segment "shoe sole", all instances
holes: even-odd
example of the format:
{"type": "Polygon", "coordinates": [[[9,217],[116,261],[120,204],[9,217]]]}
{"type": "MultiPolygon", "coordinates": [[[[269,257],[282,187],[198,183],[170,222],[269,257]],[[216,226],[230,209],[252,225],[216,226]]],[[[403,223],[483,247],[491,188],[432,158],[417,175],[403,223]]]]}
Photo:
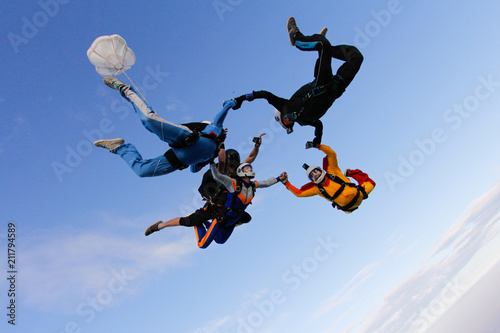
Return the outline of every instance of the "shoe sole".
{"type": "Polygon", "coordinates": [[[119,147],[120,145],[124,144],[124,140],[122,139],[105,139],[101,140],[98,140],[94,142],[95,147],[99,147],[107,149],[111,151],[111,152],[115,149],[119,147]],[[112,142],[110,141],[113,141],[112,144],[116,144],[116,146],[112,149],[105,145],[112,142]]]}
{"type": "Polygon", "coordinates": [[[290,44],[293,46],[295,46],[295,41],[291,35],[290,36],[290,31],[293,29],[297,29],[296,22],[294,18],[295,17],[290,17],[287,22],[287,31],[289,35],[290,44]]]}

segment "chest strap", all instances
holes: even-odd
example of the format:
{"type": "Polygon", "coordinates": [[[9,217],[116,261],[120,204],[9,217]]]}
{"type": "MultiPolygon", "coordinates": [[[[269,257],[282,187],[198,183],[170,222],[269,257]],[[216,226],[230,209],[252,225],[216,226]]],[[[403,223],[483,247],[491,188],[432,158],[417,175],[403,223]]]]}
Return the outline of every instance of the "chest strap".
{"type": "MultiPolygon", "coordinates": [[[[227,219],[239,221],[245,210],[246,209],[235,209],[235,207],[238,195],[242,190],[242,183],[241,179],[237,178],[235,180],[237,184],[235,190],[232,194],[233,194],[232,199],[228,199],[225,204],[214,204],[217,208],[217,222],[219,226],[224,229],[228,228],[227,223],[227,219]],[[237,217],[229,217],[227,213],[234,213],[238,215],[237,217]],[[227,205],[229,200],[231,200],[229,207],[227,205]]],[[[250,182],[254,192],[255,193],[256,186],[254,182],[250,182]]]]}
{"type": "MultiPolygon", "coordinates": [[[[227,207],[227,210],[231,212],[236,212],[238,213],[243,211],[245,210],[237,210],[233,208],[236,206],[236,201],[239,193],[241,193],[243,184],[242,180],[238,178],[235,179],[237,185],[233,194],[231,203],[229,207],[227,207]]],[[[252,189],[253,191],[253,196],[255,193],[255,189],[256,187],[255,182],[251,182],[252,189]]]]}
{"type": "Polygon", "coordinates": [[[339,177],[327,173],[326,176],[332,181],[340,185],[339,189],[331,197],[327,192],[322,185],[318,184],[316,185],[323,196],[332,202],[332,206],[347,212],[351,212],[357,209],[358,207],[351,209],[356,203],[361,195],[363,195],[363,199],[367,199],[368,195],[363,187],[349,182],[346,182],[339,177]],[[344,190],[346,186],[350,187],[354,187],[357,189],[357,193],[353,199],[345,206],[341,206],[334,202],[334,201],[344,190]]]}

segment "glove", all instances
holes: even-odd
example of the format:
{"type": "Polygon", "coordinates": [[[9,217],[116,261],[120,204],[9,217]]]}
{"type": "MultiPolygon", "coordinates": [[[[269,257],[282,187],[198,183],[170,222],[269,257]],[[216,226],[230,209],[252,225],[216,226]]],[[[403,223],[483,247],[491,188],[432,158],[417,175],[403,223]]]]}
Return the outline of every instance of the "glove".
{"type": "Polygon", "coordinates": [[[223,106],[224,108],[228,107],[230,108],[234,108],[234,105],[236,105],[236,100],[234,99],[229,99],[224,101],[223,102],[223,106]]]}
{"type": "Polygon", "coordinates": [[[234,111],[235,110],[236,110],[240,108],[242,104],[242,102],[246,100],[246,96],[244,95],[238,97],[234,99],[233,100],[237,103],[232,107],[234,111]]]}
{"type": "Polygon", "coordinates": [[[279,180],[284,184],[288,181],[288,177],[286,172],[284,172],[280,175],[281,176],[277,178],[280,178],[282,176],[285,178],[281,179],[279,180]]]}
{"type": "Polygon", "coordinates": [[[217,138],[217,140],[220,144],[219,143],[219,148],[221,143],[222,144],[224,143],[227,136],[227,130],[225,129],[223,129],[217,138]]]}
{"type": "Polygon", "coordinates": [[[313,142],[314,141],[310,141],[306,142],[305,148],[307,149],[312,148],[317,148],[318,146],[318,144],[313,142]]]}

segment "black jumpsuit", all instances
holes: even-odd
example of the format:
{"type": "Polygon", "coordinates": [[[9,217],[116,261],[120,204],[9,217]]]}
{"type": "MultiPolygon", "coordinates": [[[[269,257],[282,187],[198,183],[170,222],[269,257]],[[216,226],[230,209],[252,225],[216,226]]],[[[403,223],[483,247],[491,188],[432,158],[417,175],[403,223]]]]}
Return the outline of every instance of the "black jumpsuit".
{"type": "Polygon", "coordinates": [[[325,36],[320,34],[316,34],[311,36],[305,36],[298,31],[295,35],[295,46],[301,50],[306,51],[318,51],[319,56],[316,62],[314,73],[315,80],[306,84],[296,91],[289,100],[277,96],[267,91],[253,91],[253,98],[258,99],[265,99],[285,116],[301,125],[309,125],[315,127],[315,136],[314,143],[321,143],[323,128],[322,122],[319,120],[327,111],[336,99],[342,95],[346,88],[354,78],[358,71],[363,60],[363,56],[355,46],[343,45],[332,46],[325,36]],[[332,57],[341,60],[346,61],[338,69],[336,75],[332,74],[331,61],[332,57]],[[325,92],[321,88],[326,84],[330,85],[325,92]]]}

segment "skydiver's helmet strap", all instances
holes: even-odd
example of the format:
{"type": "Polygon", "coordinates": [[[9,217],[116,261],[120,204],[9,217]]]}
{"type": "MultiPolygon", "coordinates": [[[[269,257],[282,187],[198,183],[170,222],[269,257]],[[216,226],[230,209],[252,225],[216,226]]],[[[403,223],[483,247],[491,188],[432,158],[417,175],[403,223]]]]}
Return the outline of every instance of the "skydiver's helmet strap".
{"type": "Polygon", "coordinates": [[[246,177],[250,178],[250,179],[255,177],[255,172],[254,172],[252,167],[251,164],[247,163],[242,163],[237,169],[237,176],[242,178],[246,177]]]}

